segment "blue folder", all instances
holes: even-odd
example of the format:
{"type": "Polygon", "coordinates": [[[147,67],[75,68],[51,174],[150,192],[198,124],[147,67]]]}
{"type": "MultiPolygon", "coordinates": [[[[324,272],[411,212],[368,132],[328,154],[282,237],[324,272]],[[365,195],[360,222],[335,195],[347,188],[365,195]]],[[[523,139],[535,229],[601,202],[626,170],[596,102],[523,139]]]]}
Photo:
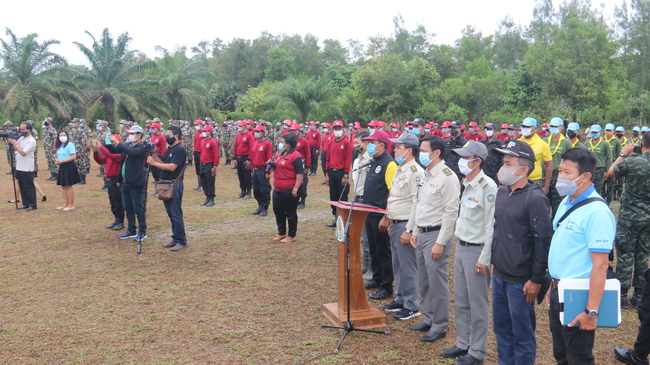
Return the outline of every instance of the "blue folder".
{"type": "MultiPolygon", "coordinates": [[[[605,290],[598,309],[599,313],[597,327],[618,327],[618,307],[620,298],[617,291],[613,290],[605,290]]],[[[576,316],[585,311],[587,305],[589,290],[585,289],[564,289],[564,302],[563,304],[565,325],[568,325],[576,316]]],[[[579,326],[579,323],[574,326],[579,326]]]]}

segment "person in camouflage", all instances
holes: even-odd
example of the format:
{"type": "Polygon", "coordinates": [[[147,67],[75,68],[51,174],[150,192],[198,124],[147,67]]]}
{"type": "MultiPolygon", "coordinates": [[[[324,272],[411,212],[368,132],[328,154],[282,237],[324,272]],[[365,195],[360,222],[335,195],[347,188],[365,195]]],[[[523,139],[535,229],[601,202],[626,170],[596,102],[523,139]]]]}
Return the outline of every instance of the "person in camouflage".
{"type": "Polygon", "coordinates": [[[182,143],[188,152],[187,155],[187,163],[186,161],[187,166],[192,166],[193,162],[193,157],[192,153],[188,153],[193,151],[194,143],[194,132],[191,127],[189,121],[182,121],[181,133],[182,131],[182,143]]]}
{"type": "MultiPolygon", "coordinates": [[[[11,160],[12,162],[12,156],[10,152],[10,146],[12,146],[8,143],[5,143],[5,147],[8,165],[10,166],[10,168],[9,172],[6,173],[8,174],[12,174],[13,170],[11,169],[12,165],[11,160]]],[[[8,128],[12,128],[13,126],[13,122],[11,121],[6,121],[4,124],[4,126],[8,128]]]]}
{"type": "Polygon", "coordinates": [[[86,184],[86,176],[89,172],[90,168],[90,162],[88,152],[88,135],[86,131],[85,121],[82,119],[75,118],[71,124],[70,140],[74,143],[77,153],[77,158],[74,160],[81,180],[79,184],[86,184]]]}
{"type": "Polygon", "coordinates": [[[42,124],[43,142],[44,150],[48,165],[48,169],[52,175],[45,180],[52,181],[57,181],[58,167],[55,163],[56,159],[55,153],[53,153],[54,147],[55,142],[58,136],[57,130],[53,127],[52,123],[52,119],[50,117],[46,117],[42,124]]]}
{"type": "MultiPolygon", "coordinates": [[[[615,160],[621,152],[622,148],[622,145],[619,139],[614,135],[615,129],[615,125],[612,123],[608,123],[605,128],[605,140],[611,145],[612,160],[615,160]]],[[[605,195],[603,197],[608,203],[614,200],[614,195],[617,179],[611,178],[605,181],[605,195]]]]}
{"type": "Polygon", "coordinates": [[[120,129],[119,134],[122,140],[124,141],[127,139],[128,135],[127,130],[131,127],[132,123],[125,120],[121,120],[120,123],[120,129]]]}
{"type": "Polygon", "coordinates": [[[591,137],[585,145],[589,149],[596,154],[598,161],[593,181],[595,189],[601,197],[605,198],[606,196],[604,188],[605,184],[602,176],[607,172],[608,167],[612,164],[612,157],[611,146],[601,134],[602,128],[600,125],[595,124],[590,127],[590,133],[591,137]]]}
{"type": "Polygon", "coordinates": [[[225,165],[231,165],[233,148],[234,148],[234,142],[236,135],[239,131],[234,127],[233,127],[232,123],[228,123],[223,135],[225,137],[223,145],[226,160],[225,165]]]}
{"type": "Polygon", "coordinates": [[[635,145],[630,143],[623,147],[621,153],[614,162],[607,173],[609,177],[626,177],[626,187],[622,197],[618,217],[615,244],[617,254],[616,271],[620,278],[621,288],[621,308],[628,307],[628,290],[632,285],[635,291],[629,301],[629,305],[637,308],[640,304],[642,290],[645,283],[644,273],[648,268],[650,245],[650,189],[648,189],[648,176],[650,176],[650,134],[646,134],[641,140],[642,155],[636,156],[631,156],[635,145]]]}
{"type": "MultiPolygon", "coordinates": [[[[107,137],[111,135],[111,131],[107,121],[99,120],[97,122],[97,133],[96,138],[99,146],[103,146],[107,137]]],[[[105,171],[105,164],[99,164],[99,173],[98,177],[104,178],[104,185],[103,190],[106,186],[105,171]]]]}
{"type": "MultiPolygon", "coordinates": [[[[153,122],[151,119],[147,119],[145,122],[145,127],[143,127],[143,131],[144,130],[142,139],[145,143],[149,143],[150,141],[150,134],[149,130],[151,125],[153,122]]],[[[154,120],[157,119],[159,118],[154,118],[154,120]]]]}

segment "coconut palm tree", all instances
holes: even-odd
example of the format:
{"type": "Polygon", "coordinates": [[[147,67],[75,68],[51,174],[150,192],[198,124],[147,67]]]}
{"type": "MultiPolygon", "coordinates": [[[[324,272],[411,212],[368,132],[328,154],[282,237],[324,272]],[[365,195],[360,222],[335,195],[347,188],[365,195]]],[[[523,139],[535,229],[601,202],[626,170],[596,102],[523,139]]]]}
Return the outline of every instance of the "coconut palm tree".
{"type": "Polygon", "coordinates": [[[135,51],[127,49],[132,39],[127,33],[120,34],[115,41],[107,28],[102,31],[101,38],[97,41],[92,34],[86,31],[93,41],[91,48],[77,42],[73,42],[86,57],[91,66],[90,70],[86,68],[78,69],[75,75],[75,81],[79,82],[86,97],[86,115],[91,117],[100,107],[104,107],[105,119],[113,130],[115,113],[126,119],[134,120],[138,112],[144,111],[151,115],[157,114],[165,115],[167,109],[164,102],[151,93],[157,85],[157,81],[143,78],[143,72],[156,68],[156,63],[150,60],[140,61],[135,51]]]}
{"type": "Polygon", "coordinates": [[[208,63],[206,57],[201,54],[188,59],[184,47],[177,50],[172,54],[162,47],[156,47],[156,50],[162,52],[163,56],[158,62],[158,71],[162,76],[158,81],[158,93],[169,105],[172,119],[177,120],[184,119],[189,120],[210,109],[210,105],[208,83],[216,78],[213,72],[208,69],[208,63]]]}
{"type": "Polygon", "coordinates": [[[298,120],[302,123],[308,122],[309,118],[317,115],[330,99],[335,92],[327,80],[323,79],[316,80],[314,77],[309,78],[303,77],[298,78],[290,78],[280,83],[271,92],[268,101],[272,103],[277,103],[277,108],[280,109],[286,108],[294,112],[298,120]]]}
{"type": "Polygon", "coordinates": [[[30,114],[42,106],[46,107],[55,115],[67,117],[66,107],[59,93],[64,86],[54,75],[66,64],[65,59],[57,54],[50,51],[49,47],[61,43],[56,40],[47,40],[41,43],[36,40],[38,34],[32,33],[23,38],[18,37],[7,27],[5,34],[9,37],[9,41],[0,40],[2,47],[1,57],[5,67],[0,74],[2,80],[0,92],[3,106],[8,109],[12,118],[18,113],[17,117],[24,119],[30,114]]]}

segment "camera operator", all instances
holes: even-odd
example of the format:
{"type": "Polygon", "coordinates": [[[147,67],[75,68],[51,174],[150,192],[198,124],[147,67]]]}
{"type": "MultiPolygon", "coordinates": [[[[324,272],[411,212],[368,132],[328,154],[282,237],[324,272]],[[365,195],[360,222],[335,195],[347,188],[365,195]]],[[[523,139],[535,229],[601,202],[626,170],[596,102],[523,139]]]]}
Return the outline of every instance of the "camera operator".
{"type": "Polygon", "coordinates": [[[182,132],[179,126],[171,126],[167,128],[165,136],[166,141],[169,146],[166,150],[161,161],[157,156],[149,156],[146,161],[153,167],[158,168],[160,180],[175,181],[173,195],[173,199],[164,201],[164,205],[171,223],[172,231],[172,240],[162,246],[166,248],[171,248],[171,251],[178,251],[184,249],[187,244],[183,218],[182,203],[183,191],[184,187],[183,182],[183,174],[187,160],[187,152],[185,147],[181,144],[182,136],[182,132]]]}
{"type": "Polygon", "coordinates": [[[121,189],[123,203],[127,218],[128,224],[127,232],[118,236],[121,239],[134,238],[135,242],[141,240],[147,237],[146,232],[147,228],[144,204],[143,204],[146,192],[146,185],[148,172],[145,165],[147,149],[145,143],[143,143],[143,128],[137,125],[135,125],[128,130],[128,143],[121,143],[113,134],[109,138],[112,144],[106,148],[112,153],[122,154],[121,160],[123,164],[121,175],[123,181],[121,189]],[[135,220],[137,215],[139,226],[139,233],[136,234],[136,227],[135,220]]]}
{"type": "Polygon", "coordinates": [[[34,152],[36,148],[36,142],[31,132],[33,128],[30,124],[22,123],[19,129],[20,138],[16,140],[9,138],[6,141],[13,146],[15,158],[15,175],[20,188],[23,205],[15,209],[20,210],[32,211],[37,209],[36,200],[36,189],[34,183],[34,178],[33,173],[35,169],[34,156],[34,152]]]}

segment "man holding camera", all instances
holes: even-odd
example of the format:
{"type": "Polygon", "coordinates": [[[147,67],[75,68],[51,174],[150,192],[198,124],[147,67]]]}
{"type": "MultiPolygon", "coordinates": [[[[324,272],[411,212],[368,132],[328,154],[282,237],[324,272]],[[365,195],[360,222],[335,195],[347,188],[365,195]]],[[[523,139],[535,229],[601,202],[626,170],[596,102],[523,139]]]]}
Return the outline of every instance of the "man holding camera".
{"type": "Polygon", "coordinates": [[[36,200],[36,189],[34,183],[34,179],[33,172],[35,171],[34,156],[34,152],[36,148],[36,142],[31,132],[33,128],[31,124],[22,123],[19,128],[19,133],[21,137],[17,140],[8,138],[7,142],[12,145],[14,151],[15,167],[15,174],[20,189],[23,205],[15,209],[20,210],[32,211],[37,209],[36,200]]]}

